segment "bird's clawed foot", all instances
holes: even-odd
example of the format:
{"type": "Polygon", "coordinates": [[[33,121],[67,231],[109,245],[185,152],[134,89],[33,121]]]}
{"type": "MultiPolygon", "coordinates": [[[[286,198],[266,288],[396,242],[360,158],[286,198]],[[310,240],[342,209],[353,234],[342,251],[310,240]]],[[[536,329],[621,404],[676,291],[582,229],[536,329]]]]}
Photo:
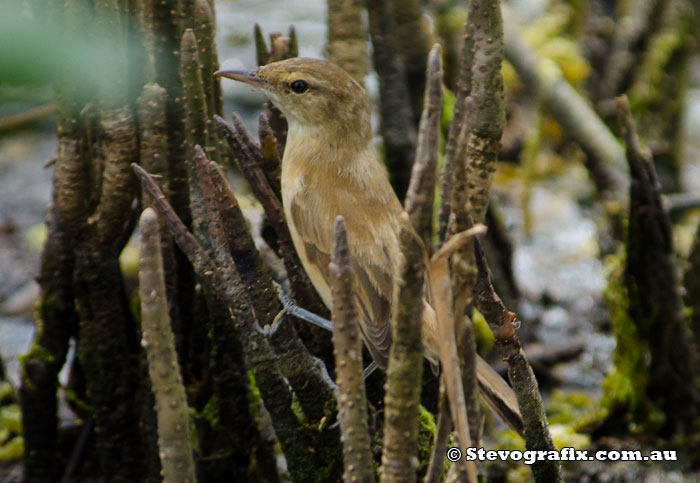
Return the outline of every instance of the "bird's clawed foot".
{"type": "MultiPolygon", "coordinates": [[[[262,328],[258,327],[259,331],[268,336],[273,335],[279,327],[285,320],[287,315],[291,315],[305,321],[329,331],[333,330],[332,322],[328,320],[300,307],[294,302],[281,285],[273,281],[273,283],[278,292],[278,296],[283,308],[277,315],[271,324],[262,328]]],[[[364,378],[369,377],[377,368],[377,364],[373,361],[364,369],[364,378]]]]}
{"type": "Polygon", "coordinates": [[[272,325],[279,324],[283,318],[283,316],[279,314],[287,313],[300,319],[329,331],[333,330],[331,321],[328,320],[298,306],[289,296],[281,285],[275,282],[272,282],[277,290],[279,299],[284,308],[276,317],[272,325]]]}

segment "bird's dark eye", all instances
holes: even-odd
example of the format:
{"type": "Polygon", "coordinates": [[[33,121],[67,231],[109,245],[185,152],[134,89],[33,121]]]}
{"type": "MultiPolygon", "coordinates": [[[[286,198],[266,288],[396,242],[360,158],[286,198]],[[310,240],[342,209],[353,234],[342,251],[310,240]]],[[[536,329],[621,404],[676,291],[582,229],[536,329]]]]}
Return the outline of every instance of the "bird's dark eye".
{"type": "Polygon", "coordinates": [[[292,91],[298,94],[300,94],[308,90],[309,86],[307,82],[303,80],[296,80],[290,84],[292,91]]]}

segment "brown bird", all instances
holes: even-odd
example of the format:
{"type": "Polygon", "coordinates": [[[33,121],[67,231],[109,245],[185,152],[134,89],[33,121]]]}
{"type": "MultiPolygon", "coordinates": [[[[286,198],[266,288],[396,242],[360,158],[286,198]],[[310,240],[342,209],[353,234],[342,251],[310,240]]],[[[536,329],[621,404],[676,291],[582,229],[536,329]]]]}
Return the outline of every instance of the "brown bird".
{"type": "MultiPolygon", "coordinates": [[[[248,84],[265,94],[288,120],[288,134],[282,161],[281,188],[285,215],[296,250],[311,281],[327,306],[331,307],[330,269],[335,220],[339,214],[344,217],[354,279],[355,298],[364,342],[379,367],[386,369],[391,341],[391,320],[393,291],[402,257],[398,240],[399,222],[403,209],[389,182],[372,144],[369,101],[363,87],[340,67],[330,62],[309,58],[295,58],[277,62],[249,71],[221,71],[216,74],[248,84]]],[[[522,425],[512,389],[480,358],[477,370],[481,391],[487,402],[516,430],[521,431],[522,425]]],[[[426,356],[433,361],[437,361],[437,336],[435,313],[426,301],[422,333],[426,356]]]]}

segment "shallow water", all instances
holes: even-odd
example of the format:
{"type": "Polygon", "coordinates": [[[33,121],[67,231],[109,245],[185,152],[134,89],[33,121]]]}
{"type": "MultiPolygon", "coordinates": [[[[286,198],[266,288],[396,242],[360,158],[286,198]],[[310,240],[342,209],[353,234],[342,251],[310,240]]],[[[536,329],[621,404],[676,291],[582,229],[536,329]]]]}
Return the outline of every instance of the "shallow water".
{"type": "MultiPolygon", "coordinates": [[[[9,297],[33,282],[39,263],[39,246],[33,246],[28,236],[32,227],[43,222],[46,210],[50,200],[52,169],[44,169],[43,165],[56,153],[56,135],[50,131],[25,131],[0,137],[0,226],[5,227],[0,234],[0,303],[0,307],[6,307],[9,297]]],[[[33,331],[31,312],[9,316],[0,309],[0,353],[10,379],[16,384],[18,364],[16,358],[28,348],[33,331]]]]}

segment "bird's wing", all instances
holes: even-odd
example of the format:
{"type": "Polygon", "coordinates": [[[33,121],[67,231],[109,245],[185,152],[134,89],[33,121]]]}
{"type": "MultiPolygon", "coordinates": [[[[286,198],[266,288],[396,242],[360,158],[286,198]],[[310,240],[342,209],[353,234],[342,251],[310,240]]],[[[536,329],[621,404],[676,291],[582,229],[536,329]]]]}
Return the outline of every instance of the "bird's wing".
{"type": "MultiPolygon", "coordinates": [[[[341,203],[331,212],[344,215],[350,254],[356,307],[364,341],[378,366],[386,369],[391,341],[391,310],[394,282],[395,259],[399,252],[396,238],[395,213],[383,205],[380,210],[365,203],[341,203]],[[373,223],[368,223],[369,216],[373,223]]],[[[304,251],[306,256],[301,256],[306,270],[326,304],[330,306],[330,272],[328,266],[331,260],[333,219],[322,219],[311,207],[303,206],[302,198],[293,197],[289,211],[291,218],[290,228],[298,251],[304,251]]]]}
{"type": "Polygon", "coordinates": [[[389,351],[391,343],[391,304],[393,292],[393,277],[386,267],[381,267],[377,265],[363,265],[353,258],[351,265],[354,274],[355,298],[360,324],[364,339],[371,354],[379,367],[386,368],[388,363],[389,351]]]}

